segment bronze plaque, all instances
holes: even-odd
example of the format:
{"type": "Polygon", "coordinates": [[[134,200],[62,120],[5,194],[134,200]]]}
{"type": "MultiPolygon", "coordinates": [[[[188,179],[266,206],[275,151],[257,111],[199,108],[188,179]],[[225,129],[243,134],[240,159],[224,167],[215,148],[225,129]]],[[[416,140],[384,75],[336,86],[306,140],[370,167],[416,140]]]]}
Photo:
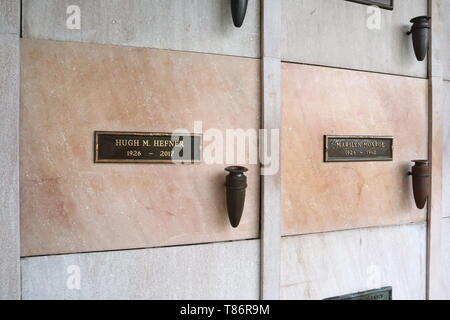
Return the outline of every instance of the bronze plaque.
{"type": "Polygon", "coordinates": [[[324,162],[331,162],[362,161],[392,161],[393,157],[393,137],[387,136],[342,136],[326,135],[324,145],[324,162]]]}
{"type": "Polygon", "coordinates": [[[393,5],[394,0],[346,0],[349,1],[359,3],[366,5],[371,5],[378,6],[378,7],[390,10],[393,10],[394,4],[393,5]]]}
{"type": "Polygon", "coordinates": [[[384,288],[370,290],[341,296],[333,297],[325,299],[323,300],[392,300],[392,287],[382,287],[384,288]]]}
{"type": "Polygon", "coordinates": [[[99,163],[189,163],[200,162],[201,152],[201,144],[202,140],[200,134],[183,134],[161,133],[123,132],[95,131],[95,155],[94,162],[99,163]]]}

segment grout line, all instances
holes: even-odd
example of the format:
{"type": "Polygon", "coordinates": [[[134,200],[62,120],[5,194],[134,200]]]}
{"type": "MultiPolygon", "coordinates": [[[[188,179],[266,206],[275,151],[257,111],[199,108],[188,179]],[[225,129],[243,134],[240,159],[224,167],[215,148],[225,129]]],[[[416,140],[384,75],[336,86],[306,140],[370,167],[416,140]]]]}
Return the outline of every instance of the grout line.
{"type": "Polygon", "coordinates": [[[332,230],[317,232],[304,233],[296,234],[289,234],[283,235],[280,237],[285,238],[298,237],[305,236],[322,234],[326,234],[339,232],[343,232],[359,230],[365,230],[378,229],[395,227],[421,225],[425,225],[426,227],[427,221],[425,220],[417,222],[411,222],[400,224],[378,225],[380,226],[369,226],[357,227],[345,229],[336,230],[332,230]]]}
{"type": "Polygon", "coordinates": [[[19,0],[20,4],[19,2],[19,38],[22,38],[23,36],[23,0],[19,0]]]}
{"type": "Polygon", "coordinates": [[[18,194],[18,230],[18,270],[19,268],[18,280],[19,300],[23,300],[23,290],[22,286],[23,280],[23,272],[21,264],[21,238],[20,233],[21,227],[20,218],[21,208],[20,187],[21,183],[20,174],[20,131],[21,121],[20,117],[21,95],[21,85],[22,81],[21,76],[21,47],[20,40],[22,37],[23,3],[23,0],[19,0],[19,30],[18,39],[19,43],[18,62],[18,87],[18,107],[19,109],[17,113],[17,166],[18,186],[17,190],[18,194]]]}
{"type": "Polygon", "coordinates": [[[216,56],[237,58],[253,60],[261,60],[262,58],[259,54],[258,56],[244,55],[240,55],[232,54],[218,53],[202,51],[187,50],[168,48],[163,48],[144,46],[130,45],[117,43],[103,42],[89,41],[67,40],[46,38],[24,37],[22,38],[32,41],[51,41],[55,42],[64,43],[93,45],[106,46],[113,46],[123,48],[147,49],[154,50],[168,51],[173,52],[177,52],[191,54],[199,54],[216,56]]]}
{"type": "Polygon", "coordinates": [[[345,70],[349,71],[362,72],[375,74],[386,75],[390,76],[403,77],[415,79],[428,80],[428,76],[426,77],[413,76],[409,75],[391,73],[385,72],[368,70],[343,67],[329,65],[325,65],[309,63],[298,62],[294,61],[282,60],[281,63],[302,65],[309,66],[326,68],[333,69],[345,70]]]}
{"type": "Polygon", "coordinates": [[[118,249],[114,249],[91,251],[85,251],[73,252],[59,253],[45,254],[25,256],[21,256],[21,259],[25,259],[43,257],[61,256],[65,256],[83,254],[93,254],[113,252],[134,251],[140,251],[156,249],[172,248],[181,247],[187,247],[207,245],[217,244],[221,244],[239,242],[249,241],[256,240],[260,240],[260,238],[247,238],[245,239],[227,240],[221,241],[217,241],[197,243],[191,243],[171,245],[164,245],[152,247],[123,248],[118,249]]]}
{"type": "MultiPolygon", "coordinates": [[[[428,87],[427,111],[427,121],[428,125],[427,140],[427,149],[428,157],[432,168],[433,158],[432,160],[433,126],[433,100],[434,102],[433,89],[432,71],[433,65],[433,44],[434,40],[433,35],[434,23],[433,8],[431,0],[427,1],[427,7],[428,15],[432,17],[431,28],[429,43],[429,49],[427,55],[427,74],[430,79],[428,87]]],[[[425,299],[430,300],[430,289],[431,283],[430,279],[431,261],[431,248],[432,234],[431,230],[432,220],[432,207],[431,205],[433,193],[432,187],[433,181],[433,171],[432,173],[429,189],[429,196],[426,205],[426,234],[425,257],[425,299]]]]}

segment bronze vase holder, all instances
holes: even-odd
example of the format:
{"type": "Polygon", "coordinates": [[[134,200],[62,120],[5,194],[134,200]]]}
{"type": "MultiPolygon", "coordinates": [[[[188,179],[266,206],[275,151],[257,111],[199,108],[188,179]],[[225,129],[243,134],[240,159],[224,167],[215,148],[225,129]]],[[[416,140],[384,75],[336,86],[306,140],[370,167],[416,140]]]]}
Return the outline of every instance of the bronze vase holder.
{"type": "Polygon", "coordinates": [[[245,197],[247,184],[247,178],[244,173],[249,170],[247,168],[240,166],[231,166],[224,169],[230,173],[226,177],[226,196],[227,208],[230,224],[235,228],[239,225],[242,215],[245,201],[245,197]]]}
{"type": "Polygon", "coordinates": [[[231,10],[233,22],[235,26],[236,27],[240,28],[242,25],[244,21],[247,9],[248,1],[249,0],[231,0],[230,4],[231,6],[231,10]]]}
{"type": "Polygon", "coordinates": [[[413,46],[416,57],[418,61],[423,61],[425,58],[428,50],[430,35],[430,17],[426,16],[419,16],[409,20],[413,24],[410,31],[406,34],[412,34],[412,38],[413,46]]]}
{"type": "Polygon", "coordinates": [[[408,172],[412,176],[413,192],[415,201],[417,208],[422,209],[425,205],[429,195],[431,180],[431,168],[428,160],[411,160],[416,164],[412,168],[412,172],[408,172]]]}

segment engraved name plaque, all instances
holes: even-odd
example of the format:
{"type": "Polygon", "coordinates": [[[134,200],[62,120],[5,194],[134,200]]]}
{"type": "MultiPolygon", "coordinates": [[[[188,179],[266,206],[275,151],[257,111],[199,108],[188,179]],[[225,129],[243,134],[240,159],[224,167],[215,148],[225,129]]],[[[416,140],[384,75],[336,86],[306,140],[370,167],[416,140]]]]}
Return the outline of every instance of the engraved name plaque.
{"type": "Polygon", "coordinates": [[[383,287],[383,288],[365,291],[341,296],[333,297],[325,299],[323,300],[392,300],[392,287],[383,287]]]}
{"type": "Polygon", "coordinates": [[[346,0],[349,1],[359,3],[366,5],[378,6],[379,7],[384,9],[393,10],[394,6],[394,0],[346,0]]]}
{"type": "Polygon", "coordinates": [[[95,138],[94,163],[191,163],[200,162],[201,152],[201,134],[183,134],[161,133],[122,132],[96,131],[94,134],[95,138]]]}
{"type": "Polygon", "coordinates": [[[392,161],[393,157],[393,137],[387,136],[338,136],[326,135],[324,138],[324,161],[329,162],[365,161],[392,161]]]}

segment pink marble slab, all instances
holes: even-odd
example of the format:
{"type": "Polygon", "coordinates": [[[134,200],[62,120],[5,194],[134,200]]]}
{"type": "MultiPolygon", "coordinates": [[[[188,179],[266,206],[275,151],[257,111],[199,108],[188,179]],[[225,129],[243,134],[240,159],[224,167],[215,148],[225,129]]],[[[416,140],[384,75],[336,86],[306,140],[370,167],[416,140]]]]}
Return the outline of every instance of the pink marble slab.
{"type": "Polygon", "coordinates": [[[209,165],[205,163],[190,165],[158,164],[93,164],[93,130],[121,131],[170,132],[181,127],[193,132],[194,121],[203,120],[203,130],[215,128],[224,133],[227,128],[259,129],[260,99],[260,80],[259,61],[254,59],[116,46],[35,40],[22,40],[21,130],[20,135],[21,157],[21,243],[23,256],[160,246],[254,238],[259,237],[259,165],[249,165],[247,196],[242,221],[236,230],[229,225],[225,203],[225,164],[209,165]]]}
{"type": "Polygon", "coordinates": [[[427,159],[428,112],[427,107],[427,80],[304,65],[284,63],[282,67],[282,204],[282,229],[284,235],[299,234],[375,226],[403,224],[425,220],[426,211],[416,209],[412,194],[411,177],[406,176],[413,159],[427,159]],[[323,163],[324,135],[377,135],[394,137],[393,162],[357,162],[323,163]]]}

